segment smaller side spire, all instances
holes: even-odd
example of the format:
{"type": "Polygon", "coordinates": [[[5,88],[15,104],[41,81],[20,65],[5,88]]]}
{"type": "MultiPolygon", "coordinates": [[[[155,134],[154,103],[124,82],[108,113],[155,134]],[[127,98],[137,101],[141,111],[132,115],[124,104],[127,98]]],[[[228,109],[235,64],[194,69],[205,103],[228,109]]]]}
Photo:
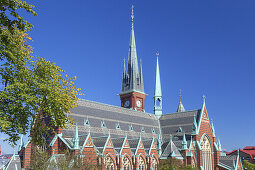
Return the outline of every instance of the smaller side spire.
{"type": "Polygon", "coordinates": [[[193,144],[192,135],[191,137],[189,149],[190,151],[193,144]]]}
{"type": "Polygon", "coordinates": [[[23,139],[23,133],[20,138],[20,142],[18,151],[19,151],[23,148],[24,144],[23,139]]]}
{"type": "Polygon", "coordinates": [[[196,116],[194,114],[194,117],[192,129],[193,132],[192,133],[193,135],[197,134],[197,127],[196,116]]]}
{"type": "Polygon", "coordinates": [[[74,146],[73,144],[73,149],[79,149],[79,142],[78,131],[78,127],[77,122],[75,128],[75,133],[73,141],[74,146]]]}
{"type": "Polygon", "coordinates": [[[217,143],[219,151],[222,151],[220,140],[218,137],[218,145],[217,143]]]}
{"type": "Polygon", "coordinates": [[[213,120],[211,118],[211,126],[213,137],[215,137],[215,131],[213,123],[213,120]]]}
{"type": "Polygon", "coordinates": [[[157,58],[156,73],[155,87],[154,98],[154,113],[158,118],[159,119],[162,115],[162,99],[161,84],[160,78],[159,65],[158,59],[159,53],[157,52],[156,54],[157,58]]]}
{"type": "Polygon", "coordinates": [[[160,134],[160,132],[158,135],[157,148],[159,155],[160,157],[162,153],[162,151],[161,145],[162,145],[160,134]]]}
{"type": "Polygon", "coordinates": [[[187,150],[188,149],[187,146],[187,142],[185,133],[185,131],[183,135],[182,146],[182,150],[187,150]]]}
{"type": "Polygon", "coordinates": [[[173,146],[172,135],[170,135],[170,152],[171,150],[170,156],[172,157],[176,157],[175,153],[173,149],[173,146]]]}
{"type": "Polygon", "coordinates": [[[177,110],[177,112],[185,112],[185,109],[182,103],[181,98],[182,98],[181,89],[179,91],[179,95],[180,99],[179,104],[177,110]]]}

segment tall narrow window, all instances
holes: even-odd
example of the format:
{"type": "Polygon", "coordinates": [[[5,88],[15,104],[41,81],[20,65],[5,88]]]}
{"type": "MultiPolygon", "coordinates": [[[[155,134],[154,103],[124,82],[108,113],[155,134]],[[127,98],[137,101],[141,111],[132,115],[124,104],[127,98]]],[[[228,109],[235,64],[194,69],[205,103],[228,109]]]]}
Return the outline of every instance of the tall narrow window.
{"type": "Polygon", "coordinates": [[[116,169],[114,163],[114,162],[110,156],[107,156],[105,160],[105,162],[106,170],[115,170],[116,169]]]}
{"type": "Polygon", "coordinates": [[[202,154],[202,158],[203,166],[204,170],[212,170],[212,150],[210,142],[207,136],[205,135],[202,140],[201,143],[202,154]]]}
{"type": "Polygon", "coordinates": [[[125,156],[123,159],[123,164],[124,170],[131,170],[131,163],[129,159],[125,156]]]}
{"type": "Polygon", "coordinates": [[[157,162],[155,157],[152,157],[152,163],[151,161],[152,167],[153,170],[157,170],[157,162]]]}
{"type": "Polygon", "coordinates": [[[139,160],[139,170],[145,170],[145,164],[144,160],[140,155],[139,160]]]}

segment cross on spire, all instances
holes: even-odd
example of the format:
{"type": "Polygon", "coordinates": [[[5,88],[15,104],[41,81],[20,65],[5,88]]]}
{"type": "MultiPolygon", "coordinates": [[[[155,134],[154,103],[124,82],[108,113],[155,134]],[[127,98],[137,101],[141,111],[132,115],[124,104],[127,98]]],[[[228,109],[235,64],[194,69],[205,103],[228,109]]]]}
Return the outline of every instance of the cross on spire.
{"type": "Polygon", "coordinates": [[[182,91],[183,90],[179,89],[179,94],[180,100],[181,102],[182,95],[182,91]]]}
{"type": "Polygon", "coordinates": [[[134,10],[134,5],[132,5],[131,9],[132,7],[132,11],[131,15],[132,21],[134,18],[134,13],[133,8],[134,10]]]}
{"type": "Polygon", "coordinates": [[[203,103],[205,103],[206,96],[204,94],[202,98],[203,98],[203,103]]]}

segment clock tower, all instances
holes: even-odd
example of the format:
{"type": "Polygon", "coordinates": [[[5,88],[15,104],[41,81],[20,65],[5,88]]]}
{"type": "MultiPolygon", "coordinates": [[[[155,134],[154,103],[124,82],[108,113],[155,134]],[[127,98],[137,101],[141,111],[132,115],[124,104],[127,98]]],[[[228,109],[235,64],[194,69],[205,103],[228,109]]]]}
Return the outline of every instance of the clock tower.
{"type": "Polygon", "coordinates": [[[131,26],[131,31],[129,49],[128,61],[127,66],[127,70],[126,68],[125,59],[124,61],[124,65],[122,79],[122,86],[120,96],[121,102],[121,106],[127,108],[131,108],[138,111],[144,111],[144,102],[146,94],[144,92],[144,88],[142,70],[142,65],[140,61],[140,69],[138,66],[137,56],[135,40],[134,28],[134,24],[133,20],[134,18],[133,11],[133,7],[132,5],[131,26]]]}

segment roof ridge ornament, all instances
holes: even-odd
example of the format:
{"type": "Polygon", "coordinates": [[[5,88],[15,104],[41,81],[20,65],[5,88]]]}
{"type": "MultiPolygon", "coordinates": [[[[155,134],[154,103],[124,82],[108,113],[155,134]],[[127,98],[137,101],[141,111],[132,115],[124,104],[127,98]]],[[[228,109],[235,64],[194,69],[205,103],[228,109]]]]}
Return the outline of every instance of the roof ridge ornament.
{"type": "Polygon", "coordinates": [[[205,104],[206,96],[204,95],[202,96],[203,100],[204,105],[205,104]]]}

